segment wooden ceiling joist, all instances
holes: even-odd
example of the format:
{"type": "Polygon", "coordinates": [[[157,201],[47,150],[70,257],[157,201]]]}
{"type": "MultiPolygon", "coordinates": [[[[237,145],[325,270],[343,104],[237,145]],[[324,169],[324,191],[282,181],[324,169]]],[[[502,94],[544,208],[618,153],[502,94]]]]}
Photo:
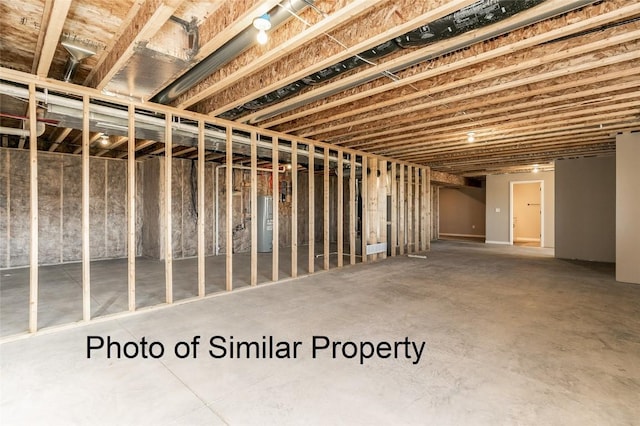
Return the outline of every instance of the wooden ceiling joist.
{"type": "MultiPolygon", "coordinates": [[[[637,59],[637,49],[640,49],[640,43],[635,41],[616,46],[607,53],[612,55],[604,58],[603,55],[585,55],[554,63],[553,70],[545,72],[537,69],[530,70],[524,74],[523,78],[516,78],[521,75],[514,75],[516,79],[506,82],[499,78],[489,81],[485,80],[444,94],[435,101],[433,96],[429,96],[412,100],[408,106],[400,104],[391,110],[387,108],[382,112],[373,112],[362,114],[361,118],[353,117],[346,119],[336,120],[336,123],[329,126],[318,126],[301,133],[301,136],[308,137],[312,136],[321,139],[331,139],[346,129],[368,123],[374,123],[379,127],[384,127],[382,120],[399,115],[405,115],[431,108],[435,105],[442,104],[451,104],[470,97],[486,97],[503,91],[519,89],[526,90],[528,85],[547,81],[573,73],[578,73],[592,69],[625,62],[637,59]]],[[[543,69],[550,69],[550,65],[545,65],[543,69]]],[[[640,35],[640,29],[633,36],[640,35]]]]}
{"type": "Polygon", "coordinates": [[[323,11],[328,17],[324,19],[312,10],[307,10],[301,18],[306,22],[312,23],[316,21],[315,25],[299,29],[291,27],[301,24],[296,20],[286,24],[280,29],[271,32],[269,43],[279,47],[265,52],[261,48],[257,47],[242,55],[250,58],[236,58],[224,68],[213,73],[177,99],[173,104],[179,108],[186,108],[244,79],[252,73],[284,57],[315,38],[336,28],[366,10],[386,0],[357,0],[347,3],[343,0],[329,3],[324,5],[333,10],[323,11]]]}
{"type": "Polygon", "coordinates": [[[104,54],[104,58],[88,77],[86,84],[99,90],[103,89],[115,75],[124,66],[134,53],[137,44],[151,39],[161,27],[172,15],[184,0],[146,0],[127,24],[126,30],[122,32],[120,38],[112,45],[110,50],[104,54]]]}
{"type": "MultiPolygon", "coordinates": [[[[539,24],[535,27],[541,33],[522,39],[524,35],[533,32],[530,28],[522,29],[498,39],[493,43],[481,43],[464,50],[420,64],[397,74],[400,80],[391,83],[384,79],[379,79],[338,95],[319,101],[300,112],[280,119],[268,121],[260,125],[267,127],[289,122],[276,128],[283,131],[299,133],[309,127],[322,125],[335,120],[352,116],[418,98],[435,90],[444,91],[446,87],[471,83],[523,69],[535,67],[548,61],[555,61],[582,53],[605,48],[599,44],[603,38],[624,34],[623,30],[614,28],[603,33],[563,42],[562,44],[542,44],[564,35],[577,33],[617,18],[617,13],[597,16],[588,20],[576,22],[567,26],[562,26],[563,20],[559,20],[559,27],[552,31],[544,31],[550,26],[539,24]],[[419,91],[407,85],[414,84],[427,85],[431,80],[435,82],[419,91]],[[358,101],[358,108],[347,107],[342,110],[337,108],[358,101]],[[501,43],[498,48],[490,48],[494,43],[501,43]],[[331,113],[318,114],[331,108],[331,113]],[[522,50],[521,57],[515,57],[522,50]],[[440,80],[435,80],[437,76],[442,76],[440,80]],[[304,119],[296,119],[302,115],[304,119]]],[[[640,13],[640,4],[628,7],[636,13],[640,13]]]]}
{"type": "MultiPolygon", "coordinates": [[[[395,82],[383,77],[350,90],[344,90],[337,94],[265,121],[261,126],[271,127],[303,117],[306,119],[278,129],[291,132],[299,130],[304,123],[310,123],[316,120],[315,124],[323,124],[319,120],[318,113],[357,101],[361,104],[375,105],[374,95],[409,85],[425,79],[475,65],[507,55],[511,57],[517,52],[549,41],[594,28],[640,13],[640,4],[635,4],[607,13],[595,14],[605,9],[607,5],[602,4],[592,6],[596,11],[587,8],[573,12],[553,21],[546,21],[514,31],[489,43],[477,43],[452,55],[441,56],[396,73],[399,80],[395,82]]],[[[432,56],[435,51],[448,51],[454,46],[460,46],[466,39],[469,44],[485,33],[496,30],[493,25],[485,29],[477,30],[433,46],[428,46],[355,74],[306,92],[298,96],[244,117],[242,121],[250,121],[286,106],[330,92],[336,88],[352,85],[366,77],[374,76],[384,70],[398,67],[424,57],[432,56]]],[[[540,12],[536,9],[515,16],[495,25],[505,27],[516,19],[523,21],[540,12]]],[[[566,47],[557,46],[546,46],[546,52],[555,52],[566,47]]],[[[330,115],[340,118],[340,114],[333,110],[330,115]]],[[[576,39],[572,44],[584,44],[576,39]]],[[[353,108],[347,108],[347,114],[353,108]]],[[[607,37],[603,33],[600,38],[607,37]]]]}
{"type": "MultiPolygon", "coordinates": [[[[358,135],[354,133],[345,145],[350,147],[367,149],[373,145],[382,144],[386,146],[400,145],[415,134],[431,128],[439,127],[455,123],[466,123],[466,126],[475,128],[479,120],[487,115],[487,108],[490,108],[490,115],[508,114],[510,118],[517,118],[547,111],[557,113],[558,106],[549,104],[561,104],[566,95],[565,91],[569,91],[570,100],[579,99],[580,95],[589,96],[596,96],[622,90],[632,89],[640,85],[634,77],[636,73],[636,65],[640,67],[640,61],[632,61],[629,67],[605,73],[601,76],[594,71],[581,74],[579,78],[568,77],[562,78],[567,82],[561,82],[528,92],[525,97],[519,94],[485,100],[474,100],[451,107],[443,104],[442,109],[436,108],[430,110],[428,115],[422,120],[417,120],[418,124],[407,125],[402,122],[390,126],[385,130],[377,131],[374,138],[369,134],[358,135]],[[400,143],[385,143],[397,140],[400,143]],[[553,98],[554,92],[559,98],[553,98]],[[616,81],[613,85],[608,81],[616,81]],[[526,110],[517,114],[518,110],[526,110]],[[534,97],[544,97],[538,100],[534,97]]],[[[363,131],[358,133],[367,133],[363,131]]]]}
{"type": "Polygon", "coordinates": [[[439,0],[426,3],[409,0],[398,0],[373,10],[359,18],[372,24],[357,27],[357,32],[348,23],[330,34],[342,43],[327,43],[324,38],[320,38],[298,49],[279,62],[250,76],[245,80],[228,88],[198,104],[198,111],[205,112],[211,115],[216,115],[277,89],[282,86],[296,81],[304,77],[380,44],[426,23],[437,19],[471,4],[475,0],[439,0]],[[345,49],[342,45],[350,46],[345,49]]]}
{"type": "MultiPolygon", "coordinates": [[[[48,15],[42,17],[48,21],[42,23],[42,28],[45,33],[44,35],[36,72],[39,77],[47,77],[52,63],[55,52],[65,24],[67,16],[72,0],[55,0],[48,15]]],[[[45,10],[46,13],[46,5],[45,10]]]]}

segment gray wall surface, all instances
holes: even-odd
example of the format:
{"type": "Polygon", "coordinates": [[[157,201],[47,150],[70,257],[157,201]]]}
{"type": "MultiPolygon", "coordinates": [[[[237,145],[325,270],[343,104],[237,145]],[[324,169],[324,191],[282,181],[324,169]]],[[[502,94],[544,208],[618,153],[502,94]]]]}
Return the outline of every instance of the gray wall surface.
{"type": "Polygon", "coordinates": [[[615,262],[616,210],[616,165],[615,156],[596,158],[587,158],[556,161],[555,166],[556,177],[555,182],[556,199],[555,230],[556,239],[555,256],[559,258],[607,262],[615,262]]]}
{"type": "Polygon", "coordinates": [[[640,133],[630,133],[617,136],[616,145],[616,233],[616,280],[626,282],[640,284],[640,153],[640,133]]]}
{"type": "Polygon", "coordinates": [[[540,172],[538,173],[525,173],[498,175],[488,175],[486,182],[486,242],[509,243],[509,231],[510,181],[533,181],[542,180],[544,184],[544,225],[543,229],[544,247],[555,247],[554,217],[555,215],[554,172],[540,172]]]}
{"type": "Polygon", "coordinates": [[[452,234],[485,236],[486,204],[485,198],[486,194],[485,188],[462,187],[457,188],[440,188],[440,195],[439,205],[440,231],[441,234],[452,234]]]}

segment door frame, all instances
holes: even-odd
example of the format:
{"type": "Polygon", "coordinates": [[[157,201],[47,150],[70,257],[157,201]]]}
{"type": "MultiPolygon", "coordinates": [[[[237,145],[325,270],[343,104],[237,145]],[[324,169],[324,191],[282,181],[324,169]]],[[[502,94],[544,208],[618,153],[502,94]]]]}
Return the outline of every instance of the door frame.
{"type": "Polygon", "coordinates": [[[541,228],[540,237],[540,248],[544,247],[544,237],[545,239],[544,225],[545,221],[544,220],[545,213],[544,204],[544,180],[528,180],[524,181],[510,181],[509,215],[509,244],[513,246],[514,240],[513,219],[514,189],[514,185],[523,184],[540,183],[540,230],[541,228]]]}

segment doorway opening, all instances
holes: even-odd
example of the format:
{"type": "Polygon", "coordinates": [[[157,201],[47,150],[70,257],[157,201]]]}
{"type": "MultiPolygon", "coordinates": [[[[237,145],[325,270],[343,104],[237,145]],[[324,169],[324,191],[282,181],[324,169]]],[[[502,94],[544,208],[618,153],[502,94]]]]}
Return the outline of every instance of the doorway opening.
{"type": "Polygon", "coordinates": [[[544,197],[544,189],[543,180],[537,181],[528,181],[510,182],[510,244],[538,247],[544,247],[544,207],[543,203],[544,197]]]}

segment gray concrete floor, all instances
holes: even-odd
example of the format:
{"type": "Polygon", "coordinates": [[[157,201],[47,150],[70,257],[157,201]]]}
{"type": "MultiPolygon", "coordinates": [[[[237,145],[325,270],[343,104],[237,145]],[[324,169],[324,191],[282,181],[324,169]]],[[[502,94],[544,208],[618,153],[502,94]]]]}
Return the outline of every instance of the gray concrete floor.
{"type": "MultiPolygon", "coordinates": [[[[70,263],[39,267],[38,330],[82,321],[82,263],[70,263]]],[[[91,309],[92,319],[128,311],[128,265],[126,259],[92,261],[90,265],[91,287],[91,309]]],[[[0,271],[0,338],[26,332],[28,328],[29,280],[29,268],[13,268],[0,271]]],[[[147,258],[136,258],[136,308],[143,308],[163,304],[166,299],[165,262],[147,258]]],[[[197,272],[197,258],[173,260],[173,285],[174,301],[196,297],[198,293],[197,272]]],[[[223,255],[205,257],[205,291],[207,295],[226,291],[226,259],[223,255]]],[[[233,288],[237,289],[248,286],[250,282],[250,253],[238,253],[233,255],[233,288]]],[[[257,284],[272,283],[272,253],[258,253],[257,284]]],[[[279,251],[279,280],[291,278],[291,248],[286,248],[279,251]]],[[[300,246],[298,252],[298,275],[308,275],[308,246],[300,246]]],[[[314,266],[316,272],[324,269],[324,263],[322,243],[316,246],[314,266]]],[[[330,268],[337,268],[337,246],[333,243],[330,248],[330,268]]],[[[344,256],[344,263],[348,264],[350,259],[344,256]]],[[[355,261],[361,262],[359,255],[355,261]]]]}
{"type": "Polygon", "coordinates": [[[142,425],[349,424],[378,425],[423,424],[446,425],[634,425],[640,417],[640,286],[615,282],[613,265],[559,260],[547,249],[497,246],[452,241],[434,243],[426,259],[403,257],[352,267],[167,308],[0,344],[0,423],[14,425],[142,425]],[[415,365],[408,358],[371,359],[360,365],[356,359],[333,359],[325,353],[313,360],[310,345],[313,335],[324,335],[336,340],[382,342],[409,339],[427,342],[421,361],[415,365]],[[259,341],[270,334],[279,340],[299,340],[304,343],[297,359],[214,359],[207,355],[209,337],[216,335],[259,341]],[[125,341],[160,341],[167,349],[162,359],[106,359],[104,353],[87,360],[86,345],[89,334],[125,341]],[[197,334],[204,340],[197,358],[179,359],[172,353],[175,342],[191,340],[197,334]]]}

